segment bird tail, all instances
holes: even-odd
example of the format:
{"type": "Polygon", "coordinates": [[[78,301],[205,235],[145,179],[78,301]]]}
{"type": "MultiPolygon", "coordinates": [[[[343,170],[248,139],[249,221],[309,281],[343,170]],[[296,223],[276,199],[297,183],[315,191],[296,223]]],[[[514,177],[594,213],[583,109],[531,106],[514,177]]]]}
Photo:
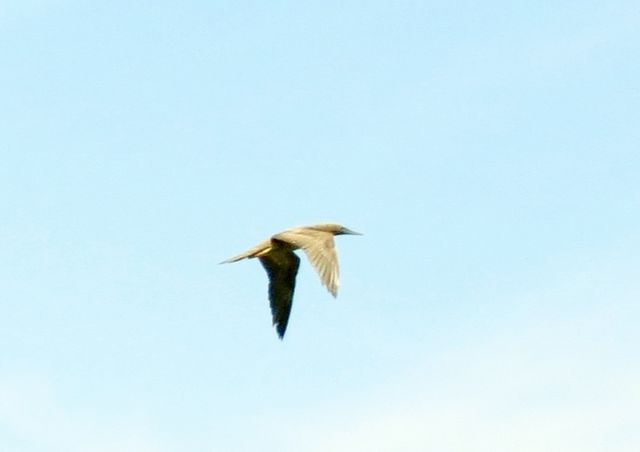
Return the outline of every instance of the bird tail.
{"type": "Polygon", "coordinates": [[[247,258],[251,258],[256,257],[261,253],[262,253],[270,248],[270,241],[266,241],[245,252],[236,256],[230,258],[224,261],[220,262],[220,264],[231,263],[247,258]]]}
{"type": "Polygon", "coordinates": [[[228,259],[221,262],[219,263],[222,264],[231,263],[236,262],[245,258],[250,257],[247,253],[243,253],[243,254],[238,255],[228,259]]]}

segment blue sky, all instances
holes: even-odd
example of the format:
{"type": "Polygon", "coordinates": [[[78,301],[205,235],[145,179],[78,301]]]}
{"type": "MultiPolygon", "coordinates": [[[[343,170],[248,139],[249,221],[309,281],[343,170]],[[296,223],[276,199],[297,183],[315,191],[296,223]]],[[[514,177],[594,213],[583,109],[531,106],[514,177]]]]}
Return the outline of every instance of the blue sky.
{"type": "Polygon", "coordinates": [[[640,370],[639,345],[640,255],[640,8],[636,1],[524,3],[504,2],[98,2],[25,0],[0,2],[0,212],[0,444],[5,451],[241,451],[637,451],[640,447],[640,370]],[[284,342],[271,326],[264,269],[253,260],[222,266],[217,263],[290,226],[337,221],[366,235],[338,237],[342,286],[337,300],[324,289],[306,259],[302,261],[292,315],[284,342]]]}

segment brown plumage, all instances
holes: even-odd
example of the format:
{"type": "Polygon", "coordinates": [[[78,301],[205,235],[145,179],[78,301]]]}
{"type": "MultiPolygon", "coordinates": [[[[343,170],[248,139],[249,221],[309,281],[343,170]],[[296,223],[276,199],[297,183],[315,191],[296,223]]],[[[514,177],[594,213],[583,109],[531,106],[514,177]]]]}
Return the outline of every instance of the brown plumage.
{"type": "Polygon", "coordinates": [[[222,262],[227,263],[235,262],[245,258],[258,258],[269,276],[269,297],[273,321],[279,336],[282,340],[286,330],[291,309],[296,280],[300,259],[293,251],[299,249],[304,251],[319,275],[322,282],[333,296],[337,296],[339,285],[339,265],[333,236],[346,234],[361,235],[339,224],[320,224],[320,225],[292,228],[279,233],[264,241],[246,252],[222,262]]]}

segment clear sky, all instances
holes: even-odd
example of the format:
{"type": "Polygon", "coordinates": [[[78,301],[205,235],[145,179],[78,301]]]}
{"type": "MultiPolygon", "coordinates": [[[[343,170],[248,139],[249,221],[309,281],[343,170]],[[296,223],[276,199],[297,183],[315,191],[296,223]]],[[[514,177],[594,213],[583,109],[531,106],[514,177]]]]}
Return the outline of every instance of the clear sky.
{"type": "Polygon", "coordinates": [[[640,7],[638,0],[531,2],[369,1],[271,2],[0,0],[0,449],[13,452],[333,451],[634,452],[640,449],[640,7]],[[339,222],[366,235],[338,237],[342,286],[337,300],[325,290],[308,262],[303,258],[288,333],[281,342],[270,324],[266,275],[257,261],[217,264],[285,228],[329,221],[339,222]]]}

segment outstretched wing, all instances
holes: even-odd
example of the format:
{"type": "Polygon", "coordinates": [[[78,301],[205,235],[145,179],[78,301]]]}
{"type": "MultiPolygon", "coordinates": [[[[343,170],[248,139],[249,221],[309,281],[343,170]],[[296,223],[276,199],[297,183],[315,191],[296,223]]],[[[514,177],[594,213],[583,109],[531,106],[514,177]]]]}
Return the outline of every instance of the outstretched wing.
{"type": "Polygon", "coordinates": [[[297,274],[300,260],[298,256],[290,250],[286,249],[278,250],[259,257],[261,263],[267,272],[269,279],[269,297],[273,323],[276,327],[278,334],[281,340],[285,333],[290,315],[297,274]]]}
{"type": "Polygon", "coordinates": [[[322,282],[335,298],[337,295],[339,284],[339,268],[338,259],[333,234],[321,231],[305,229],[298,229],[281,232],[272,238],[288,243],[294,247],[303,249],[315,269],[318,273],[322,282]]]}

